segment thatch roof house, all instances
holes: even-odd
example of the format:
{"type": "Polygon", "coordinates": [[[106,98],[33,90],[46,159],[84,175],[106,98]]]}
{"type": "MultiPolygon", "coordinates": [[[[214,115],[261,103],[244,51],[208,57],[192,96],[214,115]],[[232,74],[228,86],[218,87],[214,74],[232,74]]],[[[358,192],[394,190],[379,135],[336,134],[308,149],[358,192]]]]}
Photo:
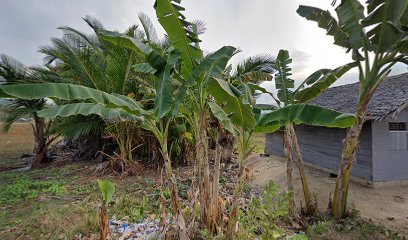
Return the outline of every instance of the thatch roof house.
{"type": "MultiPolygon", "coordinates": [[[[359,148],[357,154],[357,163],[353,166],[352,176],[374,182],[402,180],[408,180],[408,77],[408,73],[399,75],[388,77],[379,86],[368,107],[368,114],[361,133],[359,148]]],[[[340,161],[343,140],[347,134],[345,129],[303,126],[296,127],[300,148],[305,161],[314,165],[333,171],[337,171],[340,161]]],[[[359,94],[358,83],[330,88],[311,103],[347,113],[354,113],[359,94]]],[[[283,142],[283,136],[281,132],[267,134],[266,152],[271,154],[284,155],[283,142]]]]}

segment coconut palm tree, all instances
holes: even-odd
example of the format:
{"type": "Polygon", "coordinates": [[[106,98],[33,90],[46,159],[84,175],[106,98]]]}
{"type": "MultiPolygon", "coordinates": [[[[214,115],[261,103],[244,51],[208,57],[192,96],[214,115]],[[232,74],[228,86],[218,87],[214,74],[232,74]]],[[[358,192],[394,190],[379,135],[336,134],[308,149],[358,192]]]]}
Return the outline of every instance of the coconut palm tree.
{"type": "MultiPolygon", "coordinates": [[[[7,132],[9,130],[13,123],[24,117],[28,117],[33,119],[32,127],[35,143],[34,150],[35,158],[32,167],[39,167],[50,160],[47,155],[48,145],[56,138],[49,138],[49,132],[51,124],[51,121],[46,121],[46,119],[38,116],[37,111],[44,109],[46,106],[46,101],[43,97],[38,99],[33,99],[29,100],[21,99],[8,99],[2,109],[3,114],[2,119],[3,123],[2,130],[7,132]]],[[[31,68],[27,67],[20,62],[6,55],[2,54],[0,57],[0,84],[4,85],[17,84],[42,81],[38,78],[41,76],[41,69],[31,68]]]]}

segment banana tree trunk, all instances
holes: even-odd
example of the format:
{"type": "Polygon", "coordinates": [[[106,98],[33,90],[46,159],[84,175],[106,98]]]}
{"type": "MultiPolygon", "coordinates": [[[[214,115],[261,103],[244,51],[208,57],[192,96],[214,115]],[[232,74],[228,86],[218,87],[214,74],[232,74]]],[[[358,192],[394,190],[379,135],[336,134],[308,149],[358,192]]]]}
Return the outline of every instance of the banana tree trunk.
{"type": "Polygon", "coordinates": [[[294,218],[295,212],[294,189],[293,184],[293,179],[292,175],[293,169],[292,165],[293,161],[292,152],[292,146],[291,135],[290,131],[287,126],[284,131],[284,146],[286,151],[287,161],[287,172],[286,170],[287,176],[287,186],[289,193],[290,191],[289,210],[289,216],[294,218]]]}
{"type": "Polygon", "coordinates": [[[33,116],[34,121],[33,130],[35,142],[34,155],[35,153],[35,159],[32,165],[33,168],[37,168],[41,167],[44,163],[46,163],[48,159],[47,156],[47,151],[48,149],[46,131],[46,126],[44,118],[38,117],[36,113],[34,113],[33,116]]]}
{"type": "Polygon", "coordinates": [[[168,152],[167,145],[167,138],[166,138],[162,146],[162,155],[165,162],[166,174],[166,176],[169,182],[171,189],[171,199],[172,207],[174,211],[176,214],[175,218],[178,229],[179,235],[179,239],[183,240],[187,240],[189,239],[186,226],[185,221],[180,204],[178,193],[177,182],[175,175],[172,173],[171,160],[168,152]]]}
{"type": "MultiPolygon", "coordinates": [[[[218,198],[219,194],[219,187],[220,171],[221,167],[220,166],[222,154],[222,152],[221,154],[222,148],[219,143],[218,143],[216,147],[216,153],[214,166],[213,179],[212,186],[211,203],[209,207],[209,212],[207,222],[207,226],[211,232],[215,233],[215,234],[219,233],[220,226],[219,225],[221,217],[219,210],[219,202],[218,198]]],[[[222,130],[220,126],[219,129],[219,133],[218,141],[220,138],[220,133],[222,130]]]]}
{"type": "Polygon", "coordinates": [[[221,161],[224,163],[228,162],[232,162],[232,158],[234,151],[234,146],[235,138],[232,133],[224,131],[223,130],[223,134],[222,138],[219,139],[218,144],[220,144],[222,146],[221,151],[221,161]]]}
{"type": "Polygon", "coordinates": [[[235,188],[233,196],[232,205],[232,209],[229,218],[228,227],[227,225],[226,239],[228,240],[232,240],[234,235],[234,230],[238,215],[239,198],[241,190],[241,186],[243,181],[243,171],[245,167],[243,163],[240,168],[239,173],[240,174],[237,182],[235,188]]]}
{"type": "Polygon", "coordinates": [[[198,166],[199,182],[200,216],[200,220],[202,224],[207,226],[208,214],[208,208],[210,204],[210,175],[209,168],[208,151],[208,147],[206,129],[206,110],[201,110],[199,116],[197,125],[196,140],[196,157],[198,166]]]}
{"type": "Polygon", "coordinates": [[[108,216],[107,207],[105,204],[101,204],[103,205],[100,208],[100,232],[100,240],[105,240],[108,238],[109,232],[109,220],[108,216]]]}
{"type": "Polygon", "coordinates": [[[239,174],[237,182],[235,188],[233,196],[232,209],[229,218],[226,235],[226,239],[230,240],[234,238],[234,228],[235,228],[238,216],[239,204],[239,200],[241,189],[245,176],[244,171],[249,171],[246,166],[246,160],[253,150],[255,146],[253,146],[251,138],[252,132],[247,132],[241,128],[240,137],[238,144],[238,159],[241,164],[239,170],[239,174]]]}
{"type": "Polygon", "coordinates": [[[344,217],[346,212],[347,206],[347,200],[349,184],[353,165],[356,160],[356,155],[360,133],[365,119],[368,102],[367,100],[362,106],[358,108],[356,116],[356,123],[348,130],[345,141],[344,141],[342,157],[334,191],[334,194],[332,208],[332,213],[335,218],[339,219],[344,217]]]}
{"type": "Polygon", "coordinates": [[[297,155],[297,163],[300,175],[304,196],[307,212],[307,213],[312,215],[315,213],[316,209],[316,204],[313,202],[311,193],[310,191],[308,182],[304,167],[304,164],[302,156],[298,143],[297,137],[295,131],[295,130],[292,124],[291,123],[288,127],[290,131],[291,135],[291,139],[293,146],[294,149],[297,155]]]}

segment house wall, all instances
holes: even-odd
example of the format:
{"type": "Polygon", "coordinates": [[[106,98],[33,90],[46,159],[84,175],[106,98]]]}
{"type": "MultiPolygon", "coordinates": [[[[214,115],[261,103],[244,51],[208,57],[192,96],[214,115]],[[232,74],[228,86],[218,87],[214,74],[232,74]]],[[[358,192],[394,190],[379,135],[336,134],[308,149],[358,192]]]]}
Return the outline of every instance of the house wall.
{"type": "MultiPolygon", "coordinates": [[[[343,140],[346,136],[346,129],[302,126],[296,126],[296,132],[301,152],[305,161],[315,165],[321,166],[333,170],[337,171],[339,166],[343,144],[342,145],[343,140]]],[[[364,126],[361,134],[360,145],[357,154],[357,163],[353,166],[352,175],[363,179],[372,180],[372,144],[371,123],[369,123],[364,126]]],[[[283,146],[282,133],[267,134],[267,142],[266,147],[267,153],[280,155],[283,156],[283,146]]]]}
{"type": "Polygon", "coordinates": [[[284,156],[284,147],[283,136],[283,132],[279,131],[276,132],[272,134],[266,134],[266,138],[265,151],[266,153],[273,154],[281,156],[284,156]]]}
{"type": "Polygon", "coordinates": [[[374,121],[373,124],[373,179],[375,181],[404,180],[408,179],[408,133],[405,132],[395,133],[388,131],[388,122],[408,122],[408,109],[405,109],[393,118],[382,121],[374,121]],[[399,134],[399,143],[398,147],[396,146],[394,136],[391,134],[399,134]],[[403,148],[405,144],[405,149],[403,148]]]}

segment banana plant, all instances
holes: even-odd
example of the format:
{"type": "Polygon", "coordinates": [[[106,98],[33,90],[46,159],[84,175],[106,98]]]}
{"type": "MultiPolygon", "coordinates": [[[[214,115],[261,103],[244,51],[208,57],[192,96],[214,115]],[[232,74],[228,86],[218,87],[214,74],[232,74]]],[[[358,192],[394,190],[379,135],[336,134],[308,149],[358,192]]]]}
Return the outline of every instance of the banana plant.
{"type": "Polygon", "coordinates": [[[408,0],[386,0],[382,1],[368,0],[365,5],[355,0],[342,0],[335,10],[337,18],[333,17],[330,12],[314,7],[300,5],[297,11],[300,16],[317,23],[320,28],[325,29],[328,35],[334,37],[334,44],[350,51],[351,56],[359,71],[359,97],[356,108],[356,121],[348,131],[343,147],[343,151],[334,192],[332,208],[332,214],[337,218],[344,218],[347,207],[347,199],[350,177],[353,165],[356,161],[356,153],[360,134],[367,112],[367,107],[378,86],[389,74],[396,63],[407,64],[408,42],[408,0]]]}
{"type": "MultiPolygon", "coordinates": [[[[241,191],[241,187],[245,176],[246,160],[254,148],[252,137],[256,122],[256,116],[253,107],[254,102],[248,101],[251,96],[248,95],[241,91],[225,80],[213,77],[209,79],[208,88],[207,86],[208,91],[214,99],[214,102],[210,102],[210,107],[213,114],[219,121],[223,127],[237,138],[237,144],[239,168],[239,176],[235,185],[235,189],[233,195],[231,211],[229,215],[229,219],[226,231],[226,239],[233,239],[234,229],[237,219],[239,207],[239,198],[241,191]]],[[[216,163],[215,167],[217,167],[219,163],[219,159],[216,159],[216,163]]]]}
{"type": "MultiPolygon", "coordinates": [[[[303,191],[307,212],[312,215],[316,210],[316,205],[313,201],[304,167],[302,156],[299,147],[294,127],[293,126],[297,124],[303,124],[319,126],[345,128],[351,126],[354,122],[354,116],[351,114],[345,114],[321,107],[309,104],[307,102],[317,97],[340,77],[349,70],[354,67],[353,63],[347,64],[338,68],[333,70],[327,69],[322,69],[315,72],[301,82],[299,86],[295,88],[295,81],[289,77],[292,75],[290,65],[292,61],[287,50],[280,50],[276,60],[276,65],[275,86],[278,91],[277,98],[274,97],[278,109],[264,115],[260,117],[257,123],[256,131],[265,132],[272,132],[284,127],[284,146],[287,157],[287,180],[288,190],[293,193],[293,181],[292,177],[293,151],[296,155],[296,164],[299,170],[303,191]]],[[[290,204],[290,214],[294,215],[294,201],[292,197],[290,204]]]]}
{"type": "Polygon", "coordinates": [[[102,197],[102,204],[100,210],[100,216],[101,232],[100,239],[103,240],[107,239],[109,234],[109,223],[108,210],[107,208],[109,203],[112,202],[113,196],[115,192],[115,185],[109,181],[107,180],[98,180],[98,186],[99,186],[102,197]]]}

